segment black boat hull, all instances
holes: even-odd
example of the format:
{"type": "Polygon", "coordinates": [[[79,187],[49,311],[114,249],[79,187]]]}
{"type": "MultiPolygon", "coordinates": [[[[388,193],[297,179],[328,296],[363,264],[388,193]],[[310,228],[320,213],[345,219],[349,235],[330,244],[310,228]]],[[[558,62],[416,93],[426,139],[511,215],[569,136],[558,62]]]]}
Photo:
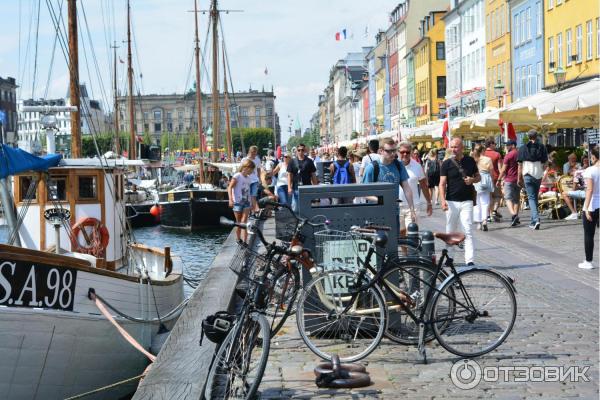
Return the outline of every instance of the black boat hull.
{"type": "Polygon", "coordinates": [[[154,216],[150,213],[150,209],[156,204],[154,203],[141,203],[139,204],[126,204],[126,215],[132,228],[145,227],[158,225],[160,221],[160,216],[154,216]]]}
{"type": "Polygon", "coordinates": [[[159,194],[160,218],[160,224],[164,227],[191,230],[196,230],[212,226],[218,226],[220,217],[225,217],[230,219],[234,219],[234,215],[228,204],[228,199],[227,192],[219,190],[214,191],[198,190],[188,190],[190,191],[169,192],[159,194]]]}

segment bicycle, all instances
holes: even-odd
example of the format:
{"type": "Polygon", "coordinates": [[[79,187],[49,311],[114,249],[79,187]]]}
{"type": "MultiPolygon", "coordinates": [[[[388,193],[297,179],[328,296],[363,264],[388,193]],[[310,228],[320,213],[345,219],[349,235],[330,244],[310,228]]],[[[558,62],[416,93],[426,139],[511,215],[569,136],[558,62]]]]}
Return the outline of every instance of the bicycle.
{"type": "MultiPolygon", "coordinates": [[[[516,317],[516,307],[515,290],[512,279],[497,272],[476,267],[456,268],[447,250],[443,249],[437,265],[421,257],[399,258],[388,257],[382,251],[387,242],[387,235],[382,230],[353,227],[346,237],[354,242],[361,239],[370,243],[364,260],[357,255],[357,267],[353,272],[346,269],[326,270],[311,281],[302,293],[298,301],[297,322],[300,335],[311,351],[323,359],[331,359],[332,354],[338,354],[341,361],[352,362],[364,358],[377,348],[386,330],[391,310],[406,316],[414,326],[406,328],[406,323],[400,323],[399,336],[412,344],[416,335],[419,352],[426,363],[425,342],[430,338],[435,338],[441,346],[451,353],[464,357],[474,357],[490,352],[502,344],[511,331],[516,317]],[[382,267],[373,266],[370,261],[375,254],[382,267]],[[440,282],[444,267],[449,269],[447,276],[440,282]]],[[[449,245],[457,245],[464,240],[464,235],[457,233],[435,233],[434,236],[449,245]]]]}

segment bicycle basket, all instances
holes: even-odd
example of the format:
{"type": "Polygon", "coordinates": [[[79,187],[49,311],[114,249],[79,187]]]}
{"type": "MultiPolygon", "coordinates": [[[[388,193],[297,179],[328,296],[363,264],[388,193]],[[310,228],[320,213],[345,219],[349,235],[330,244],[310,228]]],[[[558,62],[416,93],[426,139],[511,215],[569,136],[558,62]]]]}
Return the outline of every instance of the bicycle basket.
{"type": "Polygon", "coordinates": [[[368,251],[369,243],[365,240],[361,239],[356,235],[350,232],[327,230],[314,233],[316,256],[316,263],[327,269],[346,269],[353,270],[358,267],[358,259],[365,260],[368,251]]]}
{"type": "Polygon", "coordinates": [[[201,323],[201,334],[200,345],[202,345],[203,337],[207,337],[212,343],[221,344],[231,329],[236,318],[236,316],[225,311],[220,311],[212,315],[207,316],[201,323]]]}
{"type": "Polygon", "coordinates": [[[289,209],[283,207],[275,211],[275,221],[276,239],[278,239],[286,242],[290,242],[294,234],[298,224],[298,221],[289,209]]]}
{"type": "Polygon", "coordinates": [[[259,283],[258,279],[262,273],[264,273],[268,263],[266,256],[256,252],[246,245],[240,245],[230,264],[230,269],[239,276],[244,279],[257,283],[259,283]]]}

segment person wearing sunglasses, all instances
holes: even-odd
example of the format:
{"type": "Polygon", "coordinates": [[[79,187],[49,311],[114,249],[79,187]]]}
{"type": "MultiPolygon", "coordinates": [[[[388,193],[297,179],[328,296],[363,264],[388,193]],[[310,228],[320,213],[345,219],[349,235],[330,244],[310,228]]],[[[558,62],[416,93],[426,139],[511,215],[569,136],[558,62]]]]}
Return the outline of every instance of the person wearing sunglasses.
{"type": "Polygon", "coordinates": [[[288,202],[291,197],[292,205],[292,209],[297,212],[298,210],[298,200],[299,194],[298,187],[302,185],[317,185],[316,168],[313,161],[306,155],[306,146],[301,142],[296,149],[296,157],[290,161],[287,168],[288,178],[288,202]]]}
{"type": "Polygon", "coordinates": [[[401,186],[404,196],[407,204],[402,205],[409,208],[407,212],[411,220],[416,220],[416,214],[413,199],[413,192],[408,182],[409,176],[404,165],[396,158],[397,148],[396,144],[393,139],[389,138],[382,139],[380,151],[380,161],[373,160],[373,162],[367,165],[364,172],[362,183],[386,182],[395,183],[401,186]]]}

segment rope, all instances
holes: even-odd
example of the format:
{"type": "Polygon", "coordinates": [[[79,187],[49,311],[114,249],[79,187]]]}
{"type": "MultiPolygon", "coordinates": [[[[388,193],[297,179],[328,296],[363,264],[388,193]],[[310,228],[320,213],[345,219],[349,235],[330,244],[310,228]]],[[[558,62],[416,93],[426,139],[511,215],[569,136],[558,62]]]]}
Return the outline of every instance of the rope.
{"type": "MultiPolygon", "coordinates": [[[[88,296],[92,301],[92,294],[109,308],[121,317],[133,322],[146,323],[160,322],[159,319],[144,319],[140,318],[132,317],[122,312],[116,308],[95,292],[94,288],[90,288],[88,292],[88,296]]],[[[165,320],[166,320],[177,312],[185,307],[189,301],[189,299],[186,299],[178,305],[172,310],[166,314],[160,319],[165,320]]]]}
{"type": "Polygon", "coordinates": [[[73,400],[83,398],[88,396],[94,394],[114,388],[121,385],[136,381],[146,376],[145,372],[143,374],[130,378],[120,381],[116,382],[112,384],[95,389],[91,391],[67,398],[64,400],[73,400]]]}
{"type": "Polygon", "coordinates": [[[104,301],[101,299],[90,289],[88,293],[88,297],[92,300],[100,311],[115,327],[121,334],[132,346],[138,350],[143,354],[152,362],[156,361],[156,356],[150,353],[142,346],[123,328],[118,324],[110,314],[103,304],[104,301]]]}

